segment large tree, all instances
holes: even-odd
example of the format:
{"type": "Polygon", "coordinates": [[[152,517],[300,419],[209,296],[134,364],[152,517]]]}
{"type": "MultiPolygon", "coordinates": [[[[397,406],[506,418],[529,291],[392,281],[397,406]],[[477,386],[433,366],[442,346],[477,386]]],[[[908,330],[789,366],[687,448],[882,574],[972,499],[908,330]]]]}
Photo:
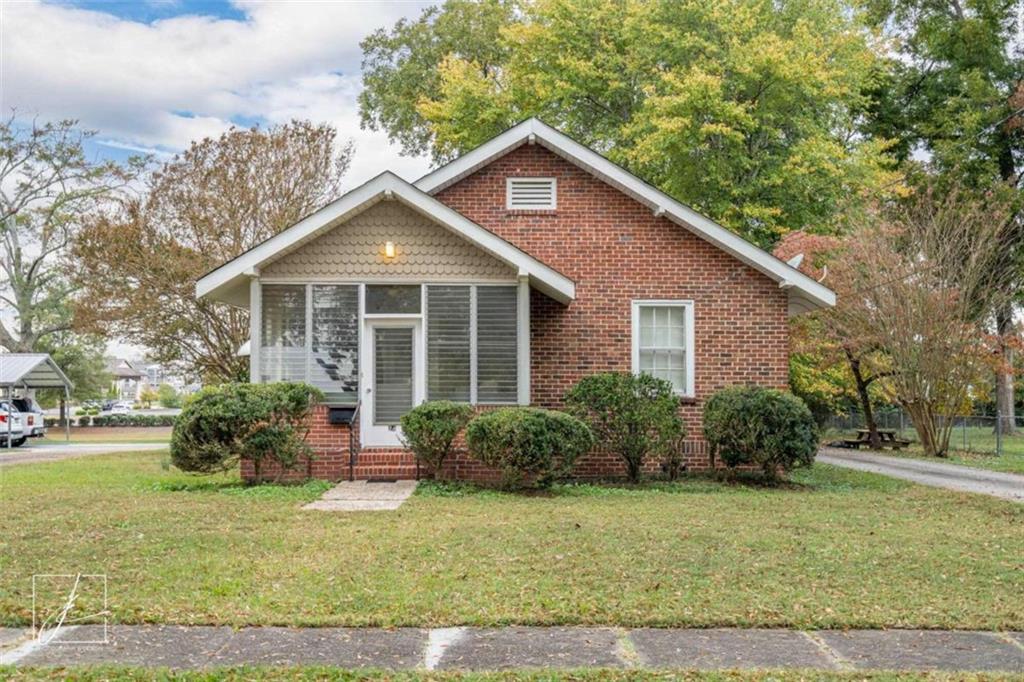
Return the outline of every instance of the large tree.
{"type": "MultiPolygon", "coordinates": [[[[71,396],[74,400],[101,399],[110,387],[112,376],[108,370],[105,355],[107,340],[104,336],[80,333],[75,331],[62,331],[48,336],[37,345],[36,351],[49,353],[56,363],[73,384],[71,396]]],[[[46,406],[52,405],[64,398],[64,389],[43,389],[38,392],[40,402],[46,406]]]]}
{"type": "Polygon", "coordinates": [[[994,265],[1001,276],[994,284],[1014,295],[1000,298],[1002,307],[996,312],[1003,360],[997,373],[997,402],[1004,432],[1014,430],[1013,356],[1014,310],[1022,295],[1021,261],[1024,254],[1024,222],[1020,215],[1024,169],[1024,28],[1020,0],[869,0],[870,18],[891,37],[894,51],[884,79],[878,81],[869,110],[867,132],[898,141],[893,150],[901,160],[926,157],[931,171],[949,177],[949,183],[984,189],[998,183],[1015,195],[1016,206],[1007,218],[1015,229],[1005,231],[1001,260],[994,265]]]}
{"type": "Polygon", "coordinates": [[[78,313],[94,329],[106,329],[148,349],[155,361],[178,365],[210,382],[241,379],[247,376],[247,362],[235,353],[249,337],[248,312],[195,297],[194,284],[198,277],[284,229],[339,195],[341,178],[349,165],[352,143],[338,144],[336,131],[331,125],[297,121],[265,129],[233,129],[218,138],[197,141],[150,176],[145,199],[126,201],[116,214],[102,215],[85,229],[75,244],[79,283],[88,286],[90,297],[79,302],[78,313]]]}
{"type": "Polygon", "coordinates": [[[839,203],[897,185],[885,152],[886,142],[856,134],[856,119],[879,72],[878,51],[858,14],[839,0],[731,0],[714,4],[699,0],[648,0],[624,3],[583,0],[536,0],[514,11],[508,3],[489,2],[476,6],[453,0],[412,22],[401,21],[389,32],[379,31],[363,42],[365,91],[360,101],[365,124],[386,129],[411,154],[428,150],[441,161],[472,148],[525,117],[535,115],[601,151],[660,188],[764,246],[793,229],[829,230],[839,203]],[[484,31],[464,39],[456,18],[468,14],[484,31]]]}
{"type": "Polygon", "coordinates": [[[886,207],[868,215],[861,228],[845,240],[833,269],[846,297],[842,306],[818,313],[845,343],[857,342],[851,349],[860,361],[875,359],[866,354],[876,349],[886,362],[881,371],[877,365],[869,371],[886,373],[885,385],[911,417],[926,455],[946,456],[954,418],[970,407],[975,387],[993,367],[993,347],[990,340],[993,310],[997,310],[1009,294],[998,285],[1001,277],[998,269],[1005,233],[1013,228],[1007,220],[1010,203],[995,196],[961,189],[936,190],[934,184],[905,203],[886,207]]]}
{"type": "Polygon", "coordinates": [[[70,267],[67,258],[71,243],[86,218],[98,210],[136,175],[142,161],[134,159],[124,166],[111,162],[95,162],[86,155],[84,143],[96,133],[80,129],[74,120],[41,123],[20,121],[12,114],[0,123],[0,303],[14,315],[6,321],[0,317],[0,346],[12,352],[38,352],[51,336],[68,332],[73,327],[68,301],[76,288],[66,275],[70,267]]]}

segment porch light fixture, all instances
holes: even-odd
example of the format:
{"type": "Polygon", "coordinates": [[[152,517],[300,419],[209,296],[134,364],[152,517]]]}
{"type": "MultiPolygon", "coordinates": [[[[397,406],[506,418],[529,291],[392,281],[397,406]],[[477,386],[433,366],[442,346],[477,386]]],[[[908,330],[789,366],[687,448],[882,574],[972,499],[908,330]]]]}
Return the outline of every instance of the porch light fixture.
{"type": "Polygon", "coordinates": [[[392,241],[386,241],[384,247],[384,257],[389,260],[394,259],[396,254],[395,243],[392,241]]]}

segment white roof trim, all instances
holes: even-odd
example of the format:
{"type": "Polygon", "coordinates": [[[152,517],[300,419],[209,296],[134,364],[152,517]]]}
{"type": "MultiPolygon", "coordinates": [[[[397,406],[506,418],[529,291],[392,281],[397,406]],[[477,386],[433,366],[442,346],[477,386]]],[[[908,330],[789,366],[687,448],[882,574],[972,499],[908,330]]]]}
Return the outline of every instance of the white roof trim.
{"type": "Polygon", "coordinates": [[[257,274],[261,265],[273,259],[286,250],[312,238],[385,198],[397,200],[444,226],[517,271],[528,275],[533,286],[564,304],[575,298],[575,285],[573,281],[390,172],[385,172],[339,198],[280,233],[206,274],[196,282],[196,295],[243,306],[248,305],[247,278],[257,274]],[[240,290],[244,283],[246,292],[240,290]]]}
{"type": "Polygon", "coordinates": [[[663,215],[786,287],[791,298],[790,313],[835,305],[835,294],[830,289],[687,206],[679,202],[593,151],[535,118],[531,118],[502,133],[486,143],[417,180],[414,186],[433,195],[528,141],[535,141],[649,207],[657,215],[663,215]],[[794,299],[799,299],[800,306],[794,306],[794,299]]]}

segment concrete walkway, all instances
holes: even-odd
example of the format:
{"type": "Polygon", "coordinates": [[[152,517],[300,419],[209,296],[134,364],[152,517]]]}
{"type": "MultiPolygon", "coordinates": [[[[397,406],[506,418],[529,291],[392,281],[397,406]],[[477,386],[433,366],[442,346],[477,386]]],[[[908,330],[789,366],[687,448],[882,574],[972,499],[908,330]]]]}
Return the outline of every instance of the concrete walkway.
{"type": "Polygon", "coordinates": [[[75,444],[53,443],[38,443],[26,444],[13,449],[0,448],[0,467],[34,463],[49,462],[91,455],[125,452],[160,450],[168,448],[169,443],[133,443],[117,442],[115,443],[79,443],[75,444]]]}
{"type": "Polygon", "coordinates": [[[893,456],[877,453],[835,448],[823,448],[817,457],[818,461],[838,466],[881,474],[925,485],[965,492],[984,494],[1024,503],[1024,476],[950,464],[893,456]]]}
{"type": "Polygon", "coordinates": [[[344,481],[324,493],[320,499],[306,505],[302,508],[308,510],[343,512],[366,511],[386,511],[398,509],[401,505],[414,491],[419,482],[414,480],[403,480],[390,482],[344,481]]]}
{"type": "Polygon", "coordinates": [[[102,626],[85,626],[62,628],[52,642],[42,646],[26,635],[0,653],[0,663],[24,666],[55,666],[115,664],[149,667],[194,668],[246,665],[332,665],[346,668],[491,670],[519,668],[576,668],[587,667],[669,669],[797,668],[819,670],[923,670],[1024,672],[1024,633],[901,630],[881,631],[807,631],[719,629],[627,629],[596,627],[514,627],[492,628],[459,627],[434,629],[313,628],[295,629],[272,627],[232,629],[226,626],[111,626],[107,644],[74,644],[70,642],[103,639],[102,626]]]}

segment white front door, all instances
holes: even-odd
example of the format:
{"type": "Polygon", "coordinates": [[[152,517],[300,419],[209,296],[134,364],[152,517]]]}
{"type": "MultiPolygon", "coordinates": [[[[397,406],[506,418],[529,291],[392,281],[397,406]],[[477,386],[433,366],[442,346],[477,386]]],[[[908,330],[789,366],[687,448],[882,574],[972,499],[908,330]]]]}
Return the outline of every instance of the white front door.
{"type": "Polygon", "coordinates": [[[399,418],[423,400],[423,368],[421,326],[420,320],[398,319],[366,319],[363,371],[361,441],[364,446],[401,446],[399,418]]]}

